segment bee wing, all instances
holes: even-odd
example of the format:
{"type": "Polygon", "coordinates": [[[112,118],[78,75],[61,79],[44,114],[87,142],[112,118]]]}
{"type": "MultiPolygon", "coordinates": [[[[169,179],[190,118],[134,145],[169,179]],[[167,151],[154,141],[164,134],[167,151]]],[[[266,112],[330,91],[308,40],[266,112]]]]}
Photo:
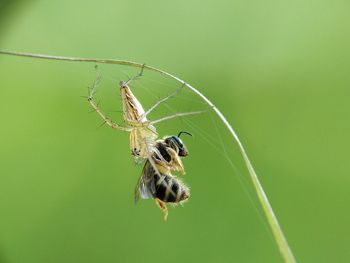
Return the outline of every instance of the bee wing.
{"type": "Polygon", "coordinates": [[[144,199],[153,198],[154,195],[156,191],[155,182],[155,171],[153,168],[151,163],[150,163],[148,159],[145,163],[142,173],[136,185],[135,190],[135,204],[139,199],[140,197],[144,199]]]}

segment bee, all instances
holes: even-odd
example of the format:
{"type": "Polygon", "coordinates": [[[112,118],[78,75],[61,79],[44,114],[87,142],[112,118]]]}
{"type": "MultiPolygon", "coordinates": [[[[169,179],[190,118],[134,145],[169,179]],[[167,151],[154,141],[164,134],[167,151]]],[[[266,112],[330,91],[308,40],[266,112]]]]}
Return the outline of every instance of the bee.
{"type": "Polygon", "coordinates": [[[164,213],[164,218],[166,221],[168,214],[166,203],[171,203],[175,204],[185,202],[190,196],[190,192],[188,187],[179,179],[171,174],[171,171],[177,171],[185,173],[180,157],[186,157],[188,153],[187,149],[180,138],[181,133],[191,134],[187,132],[180,132],[178,136],[170,136],[157,141],[155,145],[155,150],[151,158],[147,159],[144,166],[140,177],[135,188],[135,202],[137,202],[140,197],[144,199],[150,198],[154,198],[157,204],[164,213]]]}
{"type": "Polygon", "coordinates": [[[183,116],[200,114],[205,111],[198,111],[177,113],[154,120],[148,120],[147,117],[155,108],[169,99],[177,95],[183,87],[181,87],[171,94],[157,101],[146,111],[144,109],[142,105],[130,89],[129,84],[137,78],[143,75],[143,66],[140,73],[127,81],[126,82],[122,81],[119,83],[123,109],[123,118],[125,125],[120,125],[114,122],[100,109],[98,104],[94,101],[94,95],[99,82],[101,79],[100,75],[96,78],[91,88],[89,88],[88,101],[92,107],[101,117],[107,125],[114,129],[130,132],[130,151],[136,162],[140,162],[145,159],[149,158],[153,153],[156,148],[155,146],[158,135],[155,125],[157,123],[183,116]]]}

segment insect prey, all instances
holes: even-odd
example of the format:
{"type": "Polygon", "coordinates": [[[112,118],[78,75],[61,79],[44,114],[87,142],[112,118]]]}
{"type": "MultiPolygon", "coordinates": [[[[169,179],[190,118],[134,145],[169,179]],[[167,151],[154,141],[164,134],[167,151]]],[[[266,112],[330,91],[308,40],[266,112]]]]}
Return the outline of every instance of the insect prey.
{"type": "Polygon", "coordinates": [[[174,204],[181,203],[189,198],[190,194],[189,189],[181,180],[171,174],[171,171],[180,171],[183,175],[185,172],[180,157],[187,157],[188,152],[185,146],[179,137],[182,132],[180,132],[178,136],[172,136],[166,137],[156,142],[154,154],[149,158],[146,161],[140,177],[135,188],[135,202],[137,202],[140,196],[145,199],[150,198],[154,198],[157,204],[164,213],[164,218],[166,221],[168,214],[168,210],[165,203],[170,203],[174,204]]]}
{"type": "Polygon", "coordinates": [[[125,82],[123,80],[119,83],[121,99],[122,99],[124,126],[114,122],[102,111],[94,99],[94,94],[101,79],[100,75],[96,78],[92,86],[89,88],[88,101],[92,107],[101,117],[107,125],[114,129],[130,132],[130,151],[136,162],[139,163],[145,159],[145,163],[143,169],[135,190],[135,202],[141,197],[144,198],[154,198],[159,207],[164,211],[165,220],[168,212],[165,203],[179,203],[189,198],[189,189],[176,177],[171,174],[172,171],[179,172],[185,175],[185,171],[180,157],[188,156],[188,152],[180,138],[181,133],[190,133],[184,132],[180,132],[178,136],[169,136],[157,141],[158,135],[155,124],[178,117],[203,113],[205,111],[197,111],[177,113],[154,120],[148,120],[148,115],[158,106],[179,93],[183,86],[171,94],[155,102],[149,109],[145,111],[142,105],[130,89],[129,84],[137,78],[143,75],[144,65],[139,74],[125,82]]]}

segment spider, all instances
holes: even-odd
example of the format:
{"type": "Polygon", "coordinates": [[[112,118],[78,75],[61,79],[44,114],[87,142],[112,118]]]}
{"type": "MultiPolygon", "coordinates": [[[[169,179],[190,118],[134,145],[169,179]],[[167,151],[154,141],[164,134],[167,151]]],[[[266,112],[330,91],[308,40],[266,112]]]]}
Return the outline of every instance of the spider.
{"type": "Polygon", "coordinates": [[[142,65],[140,73],[126,81],[120,81],[119,85],[123,108],[123,115],[124,125],[121,125],[114,122],[100,109],[98,104],[94,101],[94,95],[101,78],[99,75],[96,79],[93,84],[89,89],[88,96],[88,101],[92,107],[101,117],[107,125],[114,129],[124,131],[130,132],[130,148],[132,156],[134,156],[136,162],[146,159],[149,159],[153,165],[153,161],[151,157],[155,152],[161,159],[161,154],[157,153],[157,150],[155,146],[158,134],[154,125],[158,123],[182,116],[201,114],[205,111],[201,111],[183,112],[170,115],[154,120],[148,120],[147,118],[149,114],[161,104],[165,102],[179,93],[185,85],[185,83],[178,89],[174,92],[163,98],[156,101],[149,109],[145,111],[142,105],[130,89],[129,84],[134,80],[142,76],[145,65],[142,65]]]}

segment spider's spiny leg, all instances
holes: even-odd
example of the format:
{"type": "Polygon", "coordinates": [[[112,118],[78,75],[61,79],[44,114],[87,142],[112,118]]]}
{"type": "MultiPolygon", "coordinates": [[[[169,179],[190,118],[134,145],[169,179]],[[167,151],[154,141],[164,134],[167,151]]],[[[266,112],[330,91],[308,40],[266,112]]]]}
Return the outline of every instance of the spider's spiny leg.
{"type": "Polygon", "coordinates": [[[141,69],[139,73],[133,77],[132,76],[129,80],[124,83],[126,85],[127,85],[136,79],[142,76],[143,75],[144,67],[145,69],[145,64],[142,64],[141,69]]]}
{"type": "Polygon", "coordinates": [[[94,95],[96,92],[97,85],[98,85],[101,79],[101,78],[100,74],[94,81],[93,86],[88,88],[88,97],[87,99],[91,106],[92,106],[93,110],[97,112],[101,117],[107,125],[114,129],[117,129],[125,131],[129,131],[131,130],[127,127],[121,126],[115,123],[107,116],[106,116],[100,108],[99,105],[99,103],[96,103],[94,99],[94,95]]]}
{"type": "Polygon", "coordinates": [[[207,112],[207,110],[203,110],[201,111],[186,112],[182,113],[177,113],[167,116],[161,118],[153,121],[150,121],[150,124],[153,125],[157,123],[158,123],[175,118],[184,116],[193,115],[201,114],[205,112],[207,112]]]}
{"type": "Polygon", "coordinates": [[[139,119],[141,120],[142,119],[145,117],[158,106],[162,103],[166,101],[171,98],[176,97],[174,96],[178,95],[185,85],[185,83],[183,83],[183,85],[179,88],[177,89],[172,93],[165,97],[161,99],[160,99],[153,104],[145,113],[141,115],[139,119]]]}

